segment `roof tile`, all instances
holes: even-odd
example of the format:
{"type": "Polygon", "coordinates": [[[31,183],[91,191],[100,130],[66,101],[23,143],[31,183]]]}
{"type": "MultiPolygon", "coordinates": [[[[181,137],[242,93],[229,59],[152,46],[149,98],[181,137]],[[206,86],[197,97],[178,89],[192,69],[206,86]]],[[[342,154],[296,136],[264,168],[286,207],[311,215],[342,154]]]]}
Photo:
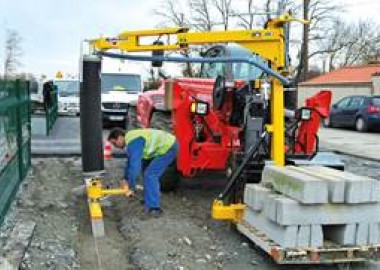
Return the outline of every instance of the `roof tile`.
{"type": "Polygon", "coordinates": [[[305,82],[299,84],[302,85],[310,85],[331,84],[342,84],[365,83],[370,83],[372,75],[376,73],[380,73],[380,64],[371,64],[373,65],[344,67],[330,72],[314,78],[305,82]]]}

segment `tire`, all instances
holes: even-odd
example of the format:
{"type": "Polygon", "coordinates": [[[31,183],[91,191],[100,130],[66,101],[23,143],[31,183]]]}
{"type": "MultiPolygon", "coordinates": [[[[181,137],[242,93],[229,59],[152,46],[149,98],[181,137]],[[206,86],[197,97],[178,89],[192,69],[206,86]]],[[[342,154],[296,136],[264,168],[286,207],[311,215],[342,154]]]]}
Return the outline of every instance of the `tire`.
{"type": "Polygon", "coordinates": [[[180,180],[180,179],[176,166],[176,162],[173,163],[173,164],[168,167],[162,176],[160,182],[161,183],[160,187],[162,192],[168,192],[175,191],[178,187],[180,180]]]}
{"type": "Polygon", "coordinates": [[[173,133],[172,121],[170,112],[158,111],[153,111],[150,123],[150,127],[152,128],[161,130],[173,133]]]}
{"type": "Polygon", "coordinates": [[[368,129],[367,125],[362,117],[358,117],[356,120],[355,125],[356,130],[360,132],[366,132],[368,129]]]}
{"type": "Polygon", "coordinates": [[[137,111],[137,107],[134,106],[130,106],[128,109],[128,113],[126,123],[126,129],[127,131],[132,130],[138,128],[137,111]]]}

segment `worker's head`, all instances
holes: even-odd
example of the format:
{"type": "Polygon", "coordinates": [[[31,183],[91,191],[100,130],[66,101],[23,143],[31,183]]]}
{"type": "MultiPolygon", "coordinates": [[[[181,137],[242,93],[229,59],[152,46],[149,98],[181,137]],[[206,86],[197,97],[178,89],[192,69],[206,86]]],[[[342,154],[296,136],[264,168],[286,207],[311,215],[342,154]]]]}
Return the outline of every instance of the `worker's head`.
{"type": "Polygon", "coordinates": [[[125,131],[119,128],[115,128],[111,130],[108,137],[108,141],[112,143],[115,147],[123,149],[125,146],[125,131]]]}

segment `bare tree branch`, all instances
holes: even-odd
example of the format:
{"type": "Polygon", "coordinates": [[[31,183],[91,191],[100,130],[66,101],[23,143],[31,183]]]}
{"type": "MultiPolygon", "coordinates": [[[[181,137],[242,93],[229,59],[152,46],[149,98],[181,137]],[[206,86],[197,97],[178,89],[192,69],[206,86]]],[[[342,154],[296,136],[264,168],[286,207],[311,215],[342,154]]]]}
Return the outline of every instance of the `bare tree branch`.
{"type": "Polygon", "coordinates": [[[211,17],[211,11],[210,0],[189,0],[188,5],[190,9],[192,14],[194,14],[192,17],[192,21],[195,28],[202,31],[211,31],[213,27],[214,23],[211,17]]]}
{"type": "Polygon", "coordinates": [[[4,71],[5,78],[6,77],[11,76],[16,74],[17,70],[17,68],[21,65],[20,60],[20,58],[22,54],[21,43],[22,39],[18,33],[18,32],[14,30],[9,29],[6,31],[5,50],[4,71]]]}

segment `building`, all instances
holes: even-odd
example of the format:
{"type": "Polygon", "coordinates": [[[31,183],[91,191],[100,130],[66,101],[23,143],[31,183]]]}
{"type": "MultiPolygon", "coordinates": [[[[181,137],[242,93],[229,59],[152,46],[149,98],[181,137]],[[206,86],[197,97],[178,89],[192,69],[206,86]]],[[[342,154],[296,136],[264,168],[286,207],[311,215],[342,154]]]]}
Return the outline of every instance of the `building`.
{"type": "Polygon", "coordinates": [[[333,71],[314,78],[298,85],[298,106],[304,106],[305,99],[313,95],[324,88],[332,91],[332,103],[334,103],[345,96],[354,95],[380,95],[380,63],[363,66],[358,66],[346,67],[339,69],[333,71]]]}

